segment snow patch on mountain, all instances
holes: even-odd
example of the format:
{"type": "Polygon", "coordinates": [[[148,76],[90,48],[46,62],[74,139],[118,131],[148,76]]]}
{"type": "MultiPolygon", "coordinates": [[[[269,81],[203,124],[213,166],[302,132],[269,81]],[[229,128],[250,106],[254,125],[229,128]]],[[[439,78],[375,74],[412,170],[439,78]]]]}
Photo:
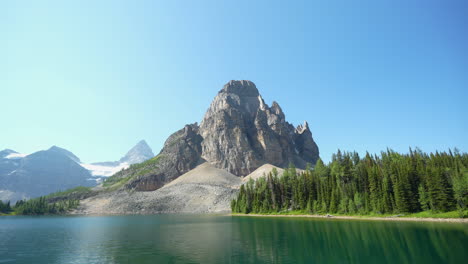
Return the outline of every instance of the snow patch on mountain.
{"type": "Polygon", "coordinates": [[[127,168],[131,165],[125,162],[115,166],[107,166],[91,164],[85,164],[81,163],[80,165],[91,172],[92,176],[98,176],[109,177],[123,169],[127,168]]]}
{"type": "Polygon", "coordinates": [[[28,156],[28,154],[18,153],[11,153],[9,154],[3,158],[10,159],[16,159],[23,158],[27,156],[28,156]]]}

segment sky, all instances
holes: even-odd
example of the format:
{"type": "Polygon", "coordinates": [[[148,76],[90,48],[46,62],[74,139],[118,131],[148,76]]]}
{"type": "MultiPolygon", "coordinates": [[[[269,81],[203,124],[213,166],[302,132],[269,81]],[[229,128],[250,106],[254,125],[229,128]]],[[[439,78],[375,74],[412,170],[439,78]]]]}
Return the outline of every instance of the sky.
{"type": "Polygon", "coordinates": [[[200,122],[211,101],[224,84],[231,80],[252,80],[268,105],[274,100],[280,104],[289,122],[296,126],[307,119],[322,158],[327,162],[337,149],[352,151],[376,153],[389,148],[406,153],[410,147],[418,147],[425,151],[445,150],[456,147],[465,153],[468,149],[468,1],[458,1],[348,1],[96,1],[5,1],[0,4],[0,149],[9,148],[22,153],[31,153],[55,145],[68,149],[86,162],[117,160],[141,139],[145,139],[157,155],[169,135],[189,123],[200,122]]]}

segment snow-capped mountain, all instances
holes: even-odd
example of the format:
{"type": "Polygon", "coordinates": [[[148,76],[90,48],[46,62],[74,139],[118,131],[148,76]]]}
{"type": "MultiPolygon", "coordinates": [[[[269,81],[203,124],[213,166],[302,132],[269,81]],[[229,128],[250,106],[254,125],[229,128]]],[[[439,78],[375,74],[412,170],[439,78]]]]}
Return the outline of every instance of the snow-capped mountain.
{"type": "MultiPolygon", "coordinates": [[[[20,162],[21,156],[26,156],[25,154],[21,154],[13,150],[8,149],[4,149],[6,150],[0,151],[0,176],[9,174],[13,171],[18,167],[20,162]]],[[[0,184],[0,189],[1,191],[2,187],[0,184]]],[[[0,182],[1,182],[1,178],[0,177],[0,182]]]]}
{"type": "Polygon", "coordinates": [[[0,151],[0,160],[1,158],[8,159],[12,159],[23,158],[28,155],[26,154],[19,153],[13,150],[9,149],[4,149],[6,150],[0,151]]]}
{"type": "Polygon", "coordinates": [[[136,145],[123,157],[119,161],[111,162],[89,163],[91,164],[82,163],[78,157],[68,150],[55,146],[48,149],[28,154],[22,154],[10,149],[0,150],[0,200],[15,202],[22,199],[27,199],[49,194],[50,193],[79,186],[96,186],[103,178],[111,176],[122,169],[127,168],[132,164],[142,162],[154,156],[151,149],[143,139],[136,145]]]}
{"type": "Polygon", "coordinates": [[[15,202],[22,199],[27,199],[49,194],[50,193],[79,186],[96,186],[96,180],[91,177],[91,173],[79,164],[79,160],[73,153],[58,147],[54,146],[46,150],[40,151],[27,155],[10,150],[5,150],[0,152],[0,199],[15,202]]]}

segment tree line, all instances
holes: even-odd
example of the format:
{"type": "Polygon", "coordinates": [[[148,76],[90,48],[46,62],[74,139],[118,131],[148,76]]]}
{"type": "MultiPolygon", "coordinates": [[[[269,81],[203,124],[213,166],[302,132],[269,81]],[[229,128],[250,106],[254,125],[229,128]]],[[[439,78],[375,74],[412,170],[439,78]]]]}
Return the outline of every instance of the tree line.
{"type": "Polygon", "coordinates": [[[255,181],[251,180],[247,183],[241,186],[236,199],[231,201],[231,210],[236,213],[270,213],[294,210],[304,211],[308,213],[375,214],[410,213],[423,211],[442,212],[452,211],[458,209],[462,217],[466,211],[468,203],[468,154],[457,151],[439,152],[427,154],[418,149],[410,150],[408,154],[402,154],[389,150],[377,155],[366,154],[364,158],[360,158],[357,152],[338,152],[332,155],[332,159],[329,164],[325,164],[319,159],[312,170],[309,166],[306,170],[298,172],[293,165],[283,171],[283,176],[278,176],[278,171],[274,170],[267,175],[255,181]]]}
{"type": "Polygon", "coordinates": [[[19,215],[35,215],[58,214],[63,214],[67,212],[72,209],[76,208],[79,204],[79,200],[72,199],[55,202],[49,202],[45,196],[37,198],[28,200],[23,200],[17,201],[15,205],[11,207],[9,201],[5,203],[0,200],[0,213],[7,214],[13,213],[19,215]]]}

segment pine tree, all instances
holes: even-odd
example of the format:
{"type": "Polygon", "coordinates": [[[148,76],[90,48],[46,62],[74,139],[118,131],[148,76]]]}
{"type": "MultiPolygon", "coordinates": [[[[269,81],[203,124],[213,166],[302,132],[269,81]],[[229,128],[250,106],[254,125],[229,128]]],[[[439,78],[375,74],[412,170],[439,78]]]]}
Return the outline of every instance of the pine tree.
{"type": "Polygon", "coordinates": [[[430,208],[429,202],[429,198],[427,192],[422,184],[421,184],[418,189],[419,197],[419,202],[421,206],[421,208],[425,211],[429,210],[430,208]]]}

